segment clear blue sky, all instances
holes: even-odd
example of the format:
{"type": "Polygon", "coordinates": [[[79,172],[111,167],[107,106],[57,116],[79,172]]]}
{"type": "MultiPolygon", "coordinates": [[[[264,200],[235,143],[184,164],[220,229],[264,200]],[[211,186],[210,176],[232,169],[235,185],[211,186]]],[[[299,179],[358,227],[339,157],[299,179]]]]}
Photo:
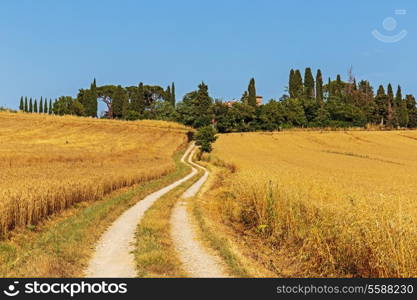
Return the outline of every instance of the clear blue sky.
{"type": "Polygon", "coordinates": [[[97,78],[98,85],[107,84],[136,85],[139,81],[165,86],[175,80],[177,91],[177,101],[185,93],[194,89],[202,79],[209,85],[210,95],[226,100],[239,97],[247,86],[250,77],[255,77],[258,94],[267,99],[280,97],[284,92],[290,68],[321,68],[325,78],[341,73],[343,78],[347,78],[347,71],[352,64],[354,73],[358,79],[367,78],[374,85],[391,82],[395,85],[401,84],[406,93],[417,93],[417,3],[413,1],[313,1],[303,0],[281,1],[248,1],[244,0],[204,1],[150,1],[36,0],[1,0],[0,8],[0,105],[17,108],[20,95],[35,97],[44,96],[54,98],[61,95],[76,96],[79,88],[88,87],[93,78],[97,78]],[[382,34],[393,35],[404,29],[409,33],[404,39],[396,43],[384,43],[373,37],[370,32],[377,28],[382,34]],[[382,23],[386,17],[394,17],[397,22],[397,29],[390,31],[385,30],[382,23]],[[395,9],[407,9],[407,15],[395,15],[395,9]]]}

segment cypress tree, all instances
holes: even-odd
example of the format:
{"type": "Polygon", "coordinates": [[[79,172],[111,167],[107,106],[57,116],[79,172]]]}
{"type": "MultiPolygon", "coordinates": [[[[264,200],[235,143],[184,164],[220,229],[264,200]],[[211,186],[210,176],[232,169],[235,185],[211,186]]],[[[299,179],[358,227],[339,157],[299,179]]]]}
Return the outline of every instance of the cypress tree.
{"type": "Polygon", "coordinates": [[[395,116],[395,126],[399,127],[399,126],[403,127],[407,127],[409,121],[409,117],[407,108],[407,104],[405,100],[403,99],[400,85],[398,85],[396,94],[394,102],[395,106],[394,114],[395,116]]]}
{"type": "Polygon", "coordinates": [[[304,82],[304,95],[308,98],[314,98],[315,91],[314,88],[315,84],[311,69],[309,67],[305,69],[304,82]]]}
{"type": "Polygon", "coordinates": [[[393,108],[394,96],[392,86],[389,82],[387,89],[387,125],[388,127],[392,127],[393,125],[393,108]]]}
{"type": "Polygon", "coordinates": [[[169,86],[168,85],[165,91],[165,95],[164,100],[167,102],[171,103],[172,100],[171,87],[169,86]]]}
{"type": "Polygon", "coordinates": [[[290,98],[295,98],[296,96],[295,79],[295,74],[293,69],[290,70],[289,79],[288,90],[290,98]]]}
{"type": "Polygon", "coordinates": [[[377,92],[377,96],[385,96],[386,94],[385,95],[385,90],[383,86],[384,85],[380,85],[378,88],[377,92]]]}
{"type": "Polygon", "coordinates": [[[336,78],[336,96],[341,97],[342,93],[342,85],[341,76],[338,74],[336,78]]]}
{"type": "Polygon", "coordinates": [[[29,112],[32,113],[33,111],[33,107],[32,98],[30,98],[29,105],[29,112]]]}
{"type": "Polygon", "coordinates": [[[28,107],[28,100],[26,96],[25,98],[24,107],[24,111],[27,112],[28,112],[29,108],[28,107]]]}
{"type": "Polygon", "coordinates": [[[255,82],[254,78],[251,78],[248,88],[248,104],[254,107],[256,107],[257,103],[256,102],[256,91],[255,82]]]}
{"type": "Polygon", "coordinates": [[[304,92],[303,86],[303,82],[301,73],[298,69],[294,71],[294,97],[297,98],[301,98],[304,92]]]}
{"type": "Polygon", "coordinates": [[[22,95],[20,99],[19,110],[21,111],[25,110],[24,109],[23,97],[22,95]]]}
{"type": "Polygon", "coordinates": [[[394,101],[396,107],[400,107],[402,100],[402,91],[400,85],[398,85],[395,99],[395,103],[394,101]]]}
{"type": "Polygon", "coordinates": [[[50,98],[49,102],[49,106],[48,113],[51,115],[53,112],[52,101],[50,98]]]}
{"type": "Polygon", "coordinates": [[[400,125],[401,106],[402,96],[401,87],[398,85],[395,97],[393,100],[393,125],[398,128],[400,125]]]}
{"type": "Polygon", "coordinates": [[[318,104],[322,105],[323,103],[323,83],[322,74],[320,69],[317,70],[316,79],[316,100],[318,104]]]}
{"type": "Polygon", "coordinates": [[[48,112],[48,108],[47,99],[45,96],[44,107],[44,111],[43,111],[46,115],[48,112]]]}
{"type": "Polygon", "coordinates": [[[171,92],[171,103],[174,108],[176,104],[175,86],[174,81],[173,83],[172,81],[171,92]]]}
{"type": "Polygon", "coordinates": [[[43,113],[43,99],[41,95],[39,106],[39,113],[43,113]]]}
{"type": "Polygon", "coordinates": [[[377,93],[375,99],[375,103],[377,107],[377,109],[375,118],[376,120],[380,120],[380,124],[383,125],[387,115],[387,95],[386,97],[384,86],[380,85],[377,91],[377,93]]]}
{"type": "Polygon", "coordinates": [[[33,108],[34,113],[38,113],[38,108],[37,101],[35,98],[34,105],[34,110],[33,108]]]}
{"type": "Polygon", "coordinates": [[[138,100],[137,98],[138,104],[138,112],[141,113],[142,113],[145,107],[145,102],[144,87],[142,82],[140,82],[138,88],[138,100]]]}
{"type": "Polygon", "coordinates": [[[88,113],[86,110],[86,115],[89,116],[96,118],[97,117],[98,101],[97,102],[98,95],[96,81],[95,77],[93,81],[93,82],[90,86],[90,94],[89,98],[88,113]]]}

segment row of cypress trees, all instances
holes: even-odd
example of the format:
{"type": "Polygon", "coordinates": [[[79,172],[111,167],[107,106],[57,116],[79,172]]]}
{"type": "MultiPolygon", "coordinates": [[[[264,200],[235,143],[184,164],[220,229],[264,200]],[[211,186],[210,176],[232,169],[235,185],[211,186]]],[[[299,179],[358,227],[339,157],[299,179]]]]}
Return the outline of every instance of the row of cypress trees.
{"type": "Polygon", "coordinates": [[[306,67],[303,78],[299,69],[291,69],[289,76],[288,93],[289,98],[298,100],[301,104],[305,112],[306,117],[309,122],[322,123],[329,120],[349,121],[349,119],[356,119],[367,123],[384,125],[389,128],[394,127],[415,127],[417,124],[417,116],[416,101],[413,95],[407,95],[403,97],[401,88],[398,84],[397,90],[395,96],[392,85],[388,84],[386,89],[380,84],[375,94],[373,88],[368,80],[361,80],[358,84],[350,71],[348,80],[344,82],[338,74],[335,80],[329,78],[327,84],[323,84],[323,77],[319,68],[314,79],[311,68],[306,67]]]}
{"type": "Polygon", "coordinates": [[[23,97],[23,95],[20,99],[20,103],[19,108],[22,111],[30,113],[39,113],[52,114],[53,112],[53,104],[52,99],[49,99],[49,103],[47,98],[43,99],[44,98],[40,96],[39,105],[37,99],[32,100],[32,98],[31,97],[28,101],[28,97],[23,97]]]}

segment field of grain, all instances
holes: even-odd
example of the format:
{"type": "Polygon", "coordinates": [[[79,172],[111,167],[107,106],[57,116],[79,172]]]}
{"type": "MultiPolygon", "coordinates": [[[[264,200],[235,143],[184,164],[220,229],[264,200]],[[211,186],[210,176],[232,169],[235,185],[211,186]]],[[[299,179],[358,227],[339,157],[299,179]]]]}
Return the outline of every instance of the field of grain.
{"type": "Polygon", "coordinates": [[[374,131],[306,132],[294,132],[229,134],[220,136],[214,147],[211,160],[234,166],[236,170],[227,180],[217,198],[218,210],[225,219],[262,238],[277,255],[285,254],[301,265],[302,276],[417,277],[417,131],[374,131]]]}
{"type": "Polygon", "coordinates": [[[138,121],[132,122],[72,117],[65,117],[5,112],[0,114],[0,234],[4,235],[17,226],[33,226],[45,217],[81,201],[93,201],[114,190],[164,176],[175,169],[175,165],[172,156],[187,140],[188,129],[178,124],[160,121],[138,121]]]}

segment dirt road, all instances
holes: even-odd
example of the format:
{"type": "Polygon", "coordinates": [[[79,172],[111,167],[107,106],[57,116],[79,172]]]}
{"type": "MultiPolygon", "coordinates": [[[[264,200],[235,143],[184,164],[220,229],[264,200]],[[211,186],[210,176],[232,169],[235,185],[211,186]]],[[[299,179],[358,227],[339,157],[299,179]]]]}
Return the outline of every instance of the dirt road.
{"type": "MultiPolygon", "coordinates": [[[[135,234],[136,229],[147,209],[151,207],[154,202],[167,193],[186,181],[190,179],[198,173],[194,167],[191,172],[186,176],[179,180],[149,195],[126,211],[108,228],[99,241],[94,254],[85,273],[86,277],[115,277],[119,278],[126,277],[137,277],[134,259],[132,252],[134,250],[135,234]]],[[[185,164],[184,160],[193,149],[193,145],[191,145],[180,160],[185,164]]]]}
{"type": "Polygon", "coordinates": [[[187,162],[196,168],[200,168],[204,170],[204,175],[186,191],[184,193],[181,200],[175,205],[171,218],[171,235],[176,249],[185,270],[190,277],[198,278],[202,278],[206,277],[211,278],[227,277],[224,272],[221,261],[219,258],[207,252],[206,248],[202,245],[197,236],[195,225],[191,221],[187,209],[187,203],[188,199],[194,197],[198,192],[206,181],[209,174],[206,169],[192,162],[191,156],[187,162]]]}

